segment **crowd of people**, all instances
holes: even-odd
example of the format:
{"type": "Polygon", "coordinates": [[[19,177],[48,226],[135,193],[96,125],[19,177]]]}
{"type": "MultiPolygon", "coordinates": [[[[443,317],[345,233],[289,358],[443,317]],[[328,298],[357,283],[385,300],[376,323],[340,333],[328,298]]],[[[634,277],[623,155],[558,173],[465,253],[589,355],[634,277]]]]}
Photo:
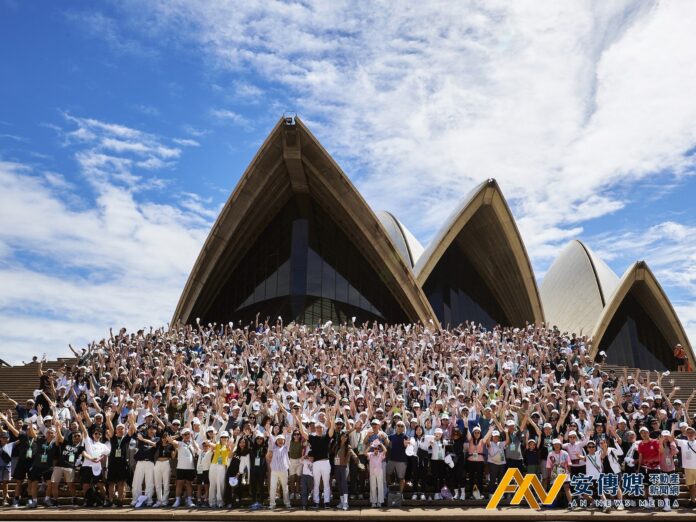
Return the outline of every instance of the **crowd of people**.
{"type": "MultiPolygon", "coordinates": [[[[468,323],[446,330],[431,325],[331,324],[316,327],[258,320],[245,328],[228,324],[188,325],[129,333],[124,329],[76,353],[77,363],[55,371],[36,362],[38,385],[33,400],[14,402],[15,409],[0,415],[0,476],[5,506],[57,506],[63,482],[71,505],[121,507],[128,497],[135,507],[243,508],[348,508],[352,500],[365,499],[375,508],[403,498],[441,505],[453,500],[488,499],[508,468],[536,474],[547,488],[560,474],[583,475],[596,481],[601,474],[683,473],[690,492],[689,508],[696,505],[696,417],[688,414],[693,393],[684,404],[662,391],[663,374],[607,370],[590,358],[588,340],[539,325],[488,329],[468,323]],[[14,497],[8,498],[8,484],[14,483],[14,497]]],[[[568,479],[559,500],[573,503],[568,479]]],[[[605,498],[607,494],[594,488],[591,494],[605,498]]],[[[620,486],[613,496],[623,499],[620,486]]]]}

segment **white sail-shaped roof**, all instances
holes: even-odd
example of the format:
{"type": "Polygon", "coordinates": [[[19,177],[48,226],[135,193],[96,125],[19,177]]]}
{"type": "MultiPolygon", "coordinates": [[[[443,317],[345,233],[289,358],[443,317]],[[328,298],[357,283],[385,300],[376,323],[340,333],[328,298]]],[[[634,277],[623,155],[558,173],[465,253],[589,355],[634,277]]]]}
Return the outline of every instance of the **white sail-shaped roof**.
{"type": "Polygon", "coordinates": [[[376,215],[384,227],[406,263],[413,268],[424,250],[424,248],[421,244],[409,230],[391,213],[386,211],[377,211],[376,215]]]}
{"type": "Polygon", "coordinates": [[[557,326],[559,330],[590,336],[596,325],[609,298],[615,290],[619,282],[619,278],[606,263],[580,241],[574,240],[566,245],[547,272],[540,287],[540,294],[548,324],[557,326]]]}

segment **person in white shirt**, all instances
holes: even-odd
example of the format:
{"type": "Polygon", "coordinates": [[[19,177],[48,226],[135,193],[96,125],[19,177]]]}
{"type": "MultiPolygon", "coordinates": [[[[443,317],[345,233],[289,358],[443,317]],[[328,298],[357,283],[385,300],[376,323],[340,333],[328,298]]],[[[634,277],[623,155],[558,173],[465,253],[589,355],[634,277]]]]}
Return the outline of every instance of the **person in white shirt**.
{"type": "Polygon", "coordinates": [[[689,490],[690,500],[688,506],[691,508],[696,507],[696,429],[690,425],[686,430],[687,439],[674,439],[681,452],[682,461],[682,465],[684,469],[685,481],[686,485],[689,490]]]}
{"type": "Polygon", "coordinates": [[[207,503],[209,492],[209,471],[212,459],[215,443],[214,441],[204,440],[201,445],[201,450],[198,456],[196,468],[198,482],[197,497],[197,502],[199,506],[207,503]]]}
{"type": "Polygon", "coordinates": [[[177,508],[180,506],[181,497],[184,489],[186,489],[186,507],[193,507],[192,492],[192,483],[196,475],[196,461],[195,456],[201,451],[192,435],[192,432],[186,427],[181,433],[181,442],[172,438],[171,443],[177,450],[176,483],[176,498],[172,507],[177,508]]]}
{"type": "MultiPolygon", "coordinates": [[[[76,418],[80,428],[84,442],[83,461],[81,471],[83,494],[86,494],[92,485],[97,485],[103,490],[103,484],[101,480],[103,469],[107,458],[111,450],[111,446],[110,442],[102,443],[102,432],[100,428],[93,429],[92,437],[90,437],[79,413],[76,418]]],[[[101,491],[103,497],[105,492],[101,491]]]]}
{"type": "MultiPolygon", "coordinates": [[[[614,447],[608,445],[609,438],[604,438],[599,441],[599,451],[602,462],[602,469],[606,469],[608,463],[611,472],[619,476],[621,472],[621,464],[618,458],[624,454],[621,445],[622,439],[614,433],[614,447]]],[[[617,490],[616,498],[620,502],[617,507],[618,511],[624,509],[622,492],[620,486],[617,490]]]]}

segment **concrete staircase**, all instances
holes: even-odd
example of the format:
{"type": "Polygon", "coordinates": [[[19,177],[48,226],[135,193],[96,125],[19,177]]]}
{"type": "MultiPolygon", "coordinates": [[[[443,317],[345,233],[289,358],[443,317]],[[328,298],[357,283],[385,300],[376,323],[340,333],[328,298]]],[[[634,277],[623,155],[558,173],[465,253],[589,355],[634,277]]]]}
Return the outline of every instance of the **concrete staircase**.
{"type": "MultiPolygon", "coordinates": [[[[27,399],[33,398],[33,392],[39,387],[38,363],[30,363],[26,365],[4,367],[0,367],[0,392],[4,392],[10,397],[20,404],[24,404],[27,399]]],[[[76,359],[72,358],[60,358],[54,361],[48,361],[42,365],[44,370],[51,368],[57,371],[66,364],[69,366],[75,364],[76,359]]],[[[0,396],[0,411],[5,412],[12,407],[14,415],[15,413],[10,402],[0,396]]]]}

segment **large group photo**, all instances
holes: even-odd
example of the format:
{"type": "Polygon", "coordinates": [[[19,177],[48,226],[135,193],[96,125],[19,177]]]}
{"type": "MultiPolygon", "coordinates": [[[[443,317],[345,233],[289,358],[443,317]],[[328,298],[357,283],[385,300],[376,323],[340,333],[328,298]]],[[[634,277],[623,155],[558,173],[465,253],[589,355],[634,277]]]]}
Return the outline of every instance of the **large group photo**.
{"type": "Polygon", "coordinates": [[[653,0],[359,2],[315,0],[147,0],[0,1],[0,165],[0,519],[137,521],[190,520],[492,520],[681,519],[696,512],[696,99],[696,2],[653,0]]]}

